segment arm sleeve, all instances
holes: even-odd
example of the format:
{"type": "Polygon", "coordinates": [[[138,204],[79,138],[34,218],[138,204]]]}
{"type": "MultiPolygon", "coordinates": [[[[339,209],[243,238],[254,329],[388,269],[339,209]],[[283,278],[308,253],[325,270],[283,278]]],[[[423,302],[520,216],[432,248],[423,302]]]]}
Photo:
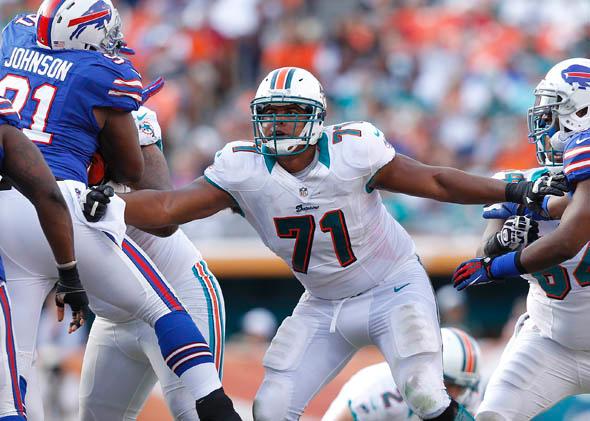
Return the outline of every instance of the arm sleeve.
{"type": "Polygon", "coordinates": [[[103,107],[116,109],[129,112],[138,110],[142,101],[142,92],[143,88],[141,76],[134,68],[128,60],[118,57],[111,58],[103,55],[99,60],[93,62],[89,67],[85,69],[85,74],[81,75],[85,85],[85,93],[93,107],[103,107]]]}
{"type": "Polygon", "coordinates": [[[141,106],[138,111],[133,111],[132,114],[137,126],[140,146],[147,146],[155,144],[162,150],[162,133],[161,128],[158,122],[156,113],[150,109],[144,106],[141,106]]]}
{"type": "Polygon", "coordinates": [[[580,133],[570,140],[564,152],[564,158],[563,162],[564,172],[569,183],[574,186],[579,182],[590,178],[590,131],[580,133]]]}

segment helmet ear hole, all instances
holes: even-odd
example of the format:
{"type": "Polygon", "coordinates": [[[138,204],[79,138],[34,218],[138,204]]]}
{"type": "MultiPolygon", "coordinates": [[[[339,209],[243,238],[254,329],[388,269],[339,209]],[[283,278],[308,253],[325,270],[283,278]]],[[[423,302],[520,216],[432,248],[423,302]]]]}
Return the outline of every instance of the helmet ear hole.
{"type": "Polygon", "coordinates": [[[588,113],[588,107],[589,106],[585,107],[584,108],[577,111],[576,114],[579,117],[583,117],[587,115],[588,113]]]}

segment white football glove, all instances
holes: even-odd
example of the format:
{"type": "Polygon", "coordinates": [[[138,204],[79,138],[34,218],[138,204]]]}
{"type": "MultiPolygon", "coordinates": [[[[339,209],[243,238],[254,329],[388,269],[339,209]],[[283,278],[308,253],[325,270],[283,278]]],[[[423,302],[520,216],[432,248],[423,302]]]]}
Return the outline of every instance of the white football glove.
{"type": "Polygon", "coordinates": [[[539,238],[539,234],[538,223],[529,217],[523,216],[512,216],[506,220],[501,230],[489,238],[484,248],[484,252],[486,256],[494,257],[512,251],[525,247],[539,238]]]}

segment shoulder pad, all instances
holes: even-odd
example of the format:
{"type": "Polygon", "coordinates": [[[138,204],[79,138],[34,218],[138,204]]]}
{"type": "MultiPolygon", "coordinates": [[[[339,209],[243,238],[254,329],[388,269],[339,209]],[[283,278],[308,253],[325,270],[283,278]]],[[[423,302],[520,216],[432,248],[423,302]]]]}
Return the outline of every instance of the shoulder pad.
{"type": "Polygon", "coordinates": [[[371,123],[363,121],[347,123],[328,127],[326,131],[331,150],[334,151],[334,156],[339,157],[343,166],[335,169],[335,171],[339,172],[339,176],[345,179],[351,179],[361,177],[371,177],[382,167],[393,159],[395,155],[395,150],[392,145],[388,142],[383,133],[371,123]]]}
{"type": "Polygon", "coordinates": [[[137,71],[129,60],[118,56],[112,56],[93,51],[84,57],[77,70],[78,76],[82,77],[87,85],[85,88],[94,99],[94,106],[114,108],[124,111],[134,111],[138,110],[141,104],[143,87],[141,75],[137,71]]]}
{"type": "Polygon", "coordinates": [[[138,131],[140,146],[147,146],[155,144],[162,150],[162,137],[161,128],[158,122],[156,113],[152,110],[142,105],[138,110],[132,112],[138,131]]]}
{"type": "Polygon", "coordinates": [[[228,143],[219,151],[215,155],[214,163],[205,170],[205,176],[211,181],[225,190],[229,191],[256,190],[262,183],[262,170],[267,171],[263,156],[257,152],[253,142],[249,141],[234,141],[228,143]]]}

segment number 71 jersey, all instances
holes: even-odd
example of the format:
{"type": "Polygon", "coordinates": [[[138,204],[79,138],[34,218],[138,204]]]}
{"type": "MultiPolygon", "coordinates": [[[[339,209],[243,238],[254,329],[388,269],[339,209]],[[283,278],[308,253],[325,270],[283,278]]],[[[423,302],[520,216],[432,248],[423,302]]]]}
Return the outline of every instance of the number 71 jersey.
{"type": "Polygon", "coordinates": [[[300,282],[315,296],[326,299],[336,299],[352,296],[367,290],[391,275],[398,266],[415,254],[415,247],[407,232],[396,222],[383,206],[380,194],[368,187],[369,182],[378,170],[395,158],[395,151],[376,127],[366,122],[353,122],[325,128],[317,145],[316,160],[301,174],[291,175],[272,157],[258,154],[252,142],[239,141],[229,143],[217,153],[213,164],[204,172],[207,181],[230,194],[238,204],[245,217],[256,230],[266,245],[289,265],[300,282]]]}

